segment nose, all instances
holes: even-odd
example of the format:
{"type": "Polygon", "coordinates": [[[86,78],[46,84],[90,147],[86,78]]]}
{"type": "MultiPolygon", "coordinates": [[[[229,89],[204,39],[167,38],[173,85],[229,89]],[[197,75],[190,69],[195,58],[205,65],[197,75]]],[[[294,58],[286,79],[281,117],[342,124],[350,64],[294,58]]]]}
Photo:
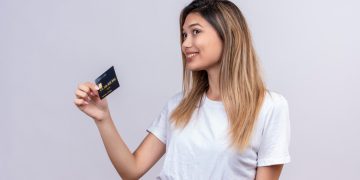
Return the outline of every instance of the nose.
{"type": "Polygon", "coordinates": [[[191,47],[192,45],[192,43],[191,36],[189,36],[183,41],[182,46],[184,50],[187,48],[191,47]]]}

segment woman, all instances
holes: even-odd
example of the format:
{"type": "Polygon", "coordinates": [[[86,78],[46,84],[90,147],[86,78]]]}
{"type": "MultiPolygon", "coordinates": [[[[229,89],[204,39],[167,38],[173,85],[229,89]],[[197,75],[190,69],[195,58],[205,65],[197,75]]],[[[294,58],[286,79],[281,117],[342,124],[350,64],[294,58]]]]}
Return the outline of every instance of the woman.
{"type": "Polygon", "coordinates": [[[271,180],[279,179],[283,164],[290,162],[290,157],[288,149],[290,138],[290,126],[287,100],[282,95],[266,89],[262,79],[258,62],[246,22],[240,10],[232,2],[225,0],[195,0],[183,9],[180,16],[180,28],[183,65],[183,90],[170,98],[158,117],[152,123],[147,130],[148,134],[138,148],[132,154],[119,135],[112,121],[106,100],[100,100],[97,93],[97,86],[89,82],[80,84],[76,92],[75,104],[84,112],[94,119],[99,130],[110,159],[120,176],[124,179],[137,179],[141,177],[166,153],[163,168],[157,179],[222,179],[226,180],[241,179],[271,180]]]}

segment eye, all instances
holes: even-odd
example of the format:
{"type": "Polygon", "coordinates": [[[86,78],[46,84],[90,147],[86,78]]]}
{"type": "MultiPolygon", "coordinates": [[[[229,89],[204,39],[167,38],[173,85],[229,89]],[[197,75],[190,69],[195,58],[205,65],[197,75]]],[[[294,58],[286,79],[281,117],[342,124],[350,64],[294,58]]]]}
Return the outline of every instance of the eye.
{"type": "Polygon", "coordinates": [[[193,31],[194,35],[196,31],[197,33],[196,34],[200,33],[201,31],[197,29],[194,29],[193,31]]]}
{"type": "MultiPolygon", "coordinates": [[[[192,31],[194,35],[195,35],[201,32],[200,30],[196,29],[195,29],[192,31]]],[[[187,37],[187,34],[184,32],[183,31],[182,36],[184,39],[187,37]]]]}
{"type": "Polygon", "coordinates": [[[187,35],[184,31],[182,34],[183,39],[184,38],[186,38],[186,34],[187,35]]]}

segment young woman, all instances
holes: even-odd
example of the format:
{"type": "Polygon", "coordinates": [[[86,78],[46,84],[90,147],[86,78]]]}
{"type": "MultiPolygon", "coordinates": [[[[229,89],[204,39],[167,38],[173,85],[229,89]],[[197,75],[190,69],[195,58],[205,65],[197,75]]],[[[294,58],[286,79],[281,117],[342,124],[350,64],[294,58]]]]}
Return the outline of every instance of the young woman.
{"type": "Polygon", "coordinates": [[[186,180],[196,179],[233,180],[237,179],[246,180],[278,180],[284,163],[290,162],[289,148],[290,134],[290,126],[287,100],[280,94],[267,90],[261,76],[260,70],[248,27],[242,14],[235,4],[226,0],[195,0],[183,9],[180,16],[180,28],[183,65],[183,89],[170,98],[159,115],[151,124],[147,130],[149,132],[137,149],[132,154],[119,135],[111,118],[106,99],[100,100],[97,93],[97,86],[89,82],[80,84],[76,91],[75,103],[81,110],[94,119],[99,130],[107,152],[116,170],[123,179],[137,179],[141,177],[166,153],[163,167],[157,179],[186,180]]]}

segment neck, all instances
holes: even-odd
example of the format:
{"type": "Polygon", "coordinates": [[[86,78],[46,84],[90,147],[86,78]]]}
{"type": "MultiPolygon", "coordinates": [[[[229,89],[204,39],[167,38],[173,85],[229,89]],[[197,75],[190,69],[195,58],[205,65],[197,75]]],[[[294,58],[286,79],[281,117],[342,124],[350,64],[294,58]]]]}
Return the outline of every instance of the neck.
{"type": "Polygon", "coordinates": [[[219,85],[219,80],[220,66],[218,65],[211,68],[210,67],[207,71],[206,69],[208,76],[209,88],[207,92],[208,99],[209,98],[213,100],[221,101],[221,97],[219,85]]]}

